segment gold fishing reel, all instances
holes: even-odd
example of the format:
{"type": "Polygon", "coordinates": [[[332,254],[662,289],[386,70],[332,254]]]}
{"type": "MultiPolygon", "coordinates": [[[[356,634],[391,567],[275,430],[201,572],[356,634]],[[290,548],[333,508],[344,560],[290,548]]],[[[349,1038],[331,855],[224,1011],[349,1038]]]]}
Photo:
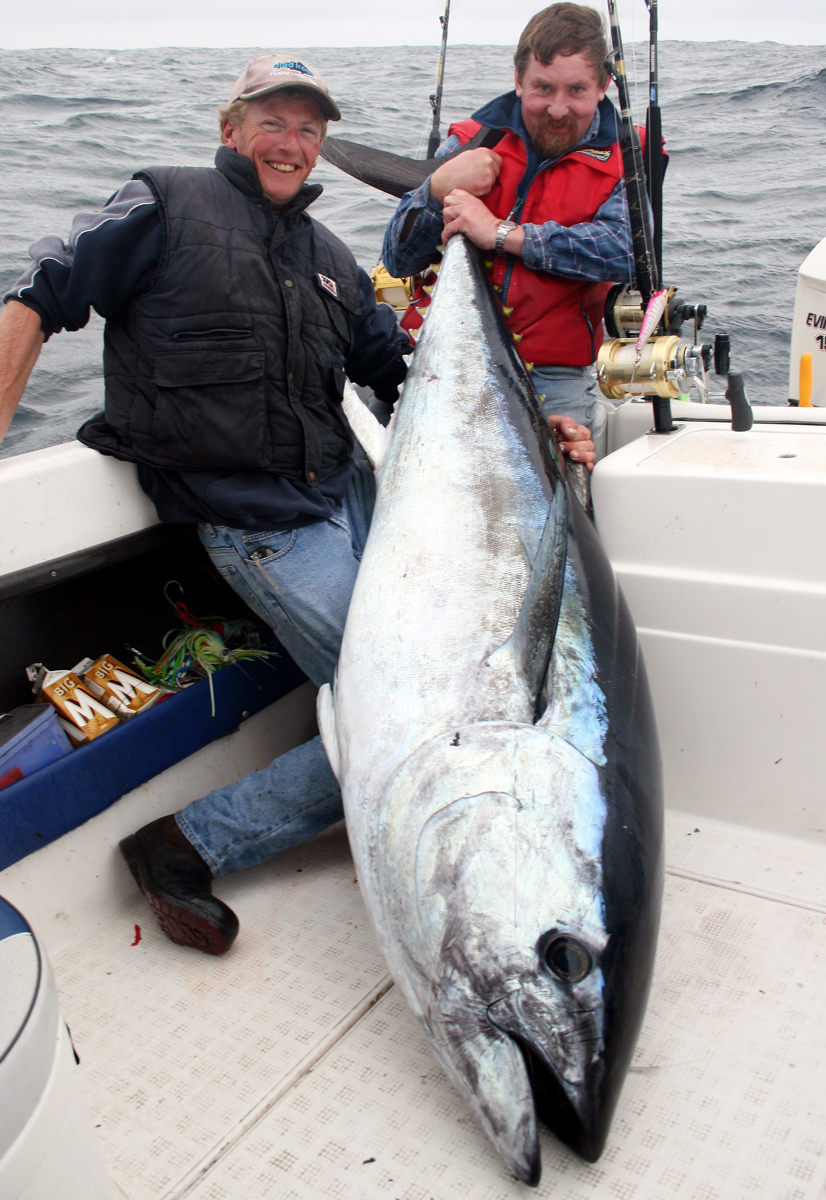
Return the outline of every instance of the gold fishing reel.
{"type": "Polygon", "coordinates": [[[678,335],[665,335],[650,340],[644,344],[638,359],[635,338],[616,338],[604,341],[599,351],[596,363],[597,380],[603,394],[611,400],[623,400],[629,397],[645,397],[658,396],[672,400],[686,393],[692,383],[704,392],[712,347],[684,342],[678,335]]]}
{"type": "Polygon", "coordinates": [[[407,308],[419,281],[419,277],[399,278],[391,276],[381,261],[372,269],[371,276],[377,301],[387,303],[398,312],[404,312],[407,308]]]}
{"type": "Polygon", "coordinates": [[[606,327],[610,336],[616,338],[627,338],[638,334],[644,317],[644,308],[640,293],[626,285],[617,284],[612,287],[605,305],[605,317],[606,327]]]}
{"type": "MultiPolygon", "coordinates": [[[[643,323],[645,309],[640,292],[626,284],[614,284],[609,292],[605,303],[604,314],[606,329],[610,337],[627,338],[638,335],[643,323]]],[[[683,323],[688,320],[695,321],[695,342],[706,315],[706,305],[691,305],[677,298],[677,287],[668,287],[668,293],[663,332],[673,334],[679,332],[683,323]]]]}

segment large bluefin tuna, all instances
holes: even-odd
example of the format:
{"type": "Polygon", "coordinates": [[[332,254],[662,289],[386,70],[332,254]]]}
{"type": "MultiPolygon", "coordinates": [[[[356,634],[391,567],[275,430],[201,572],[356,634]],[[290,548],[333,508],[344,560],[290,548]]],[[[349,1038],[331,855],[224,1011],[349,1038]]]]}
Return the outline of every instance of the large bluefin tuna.
{"type": "MultiPolygon", "coordinates": [[[[537,401],[474,249],[459,235],[450,241],[381,471],[377,503],[345,630],[334,690],[322,689],[318,707],[323,740],[342,789],[349,834],[364,898],[391,974],[428,1033],[440,1061],[515,1176],[531,1185],[541,1177],[537,1116],[589,1162],[600,1156],[640,1027],[652,973],[661,897],[662,809],[659,754],[650,698],[632,621],[594,529],[560,472],[537,401]]],[[[382,437],[377,425],[361,441],[382,437]]]]}

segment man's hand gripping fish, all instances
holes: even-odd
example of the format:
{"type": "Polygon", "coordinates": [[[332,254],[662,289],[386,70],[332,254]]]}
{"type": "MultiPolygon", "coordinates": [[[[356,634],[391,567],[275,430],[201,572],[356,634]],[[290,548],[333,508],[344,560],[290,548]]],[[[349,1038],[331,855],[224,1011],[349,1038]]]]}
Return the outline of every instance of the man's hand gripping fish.
{"type": "MultiPolygon", "coordinates": [[[[474,248],[459,235],[451,239],[382,465],[375,513],[347,621],[334,689],[319,693],[319,718],[324,744],[342,788],[349,835],[366,904],[391,973],[430,1038],[438,1058],[515,1177],[536,1186],[541,1172],[537,1118],[589,1162],[600,1156],[643,1017],[653,966],[662,888],[662,808],[660,759],[649,691],[631,617],[593,527],[570,489],[550,447],[547,426],[474,248]]],[[[382,456],[379,426],[359,436],[374,459],[382,456]]],[[[345,403],[361,426],[370,413],[351,396],[345,403]]]]}

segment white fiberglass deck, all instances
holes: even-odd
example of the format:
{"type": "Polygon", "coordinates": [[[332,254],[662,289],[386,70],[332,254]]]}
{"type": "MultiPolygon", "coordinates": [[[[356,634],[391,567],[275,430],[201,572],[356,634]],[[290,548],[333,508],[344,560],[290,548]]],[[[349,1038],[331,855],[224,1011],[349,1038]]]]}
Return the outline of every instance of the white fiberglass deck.
{"type": "MultiPolygon", "coordinates": [[[[216,890],[240,913],[241,935],[228,957],[215,959],[175,947],[163,937],[140,897],[52,956],[63,1009],[80,1056],[82,1077],[117,1197],[207,1200],[321,1199],[487,1200],[533,1194],[508,1177],[445,1078],[389,978],[366,920],[342,826],[279,860],[220,882],[216,890]]],[[[598,1164],[587,1167],[548,1135],[543,1140],[541,1197],[715,1200],[813,1200],[824,1195],[826,1176],[826,1090],[823,1086],[826,1013],[826,847],[669,812],[667,819],[668,872],[659,955],[647,1017],[605,1153],[598,1164]]]]}
{"type": "Polygon", "coordinates": [[[253,768],[312,734],[315,710],[309,685],[113,805],[93,821],[0,874],[0,890],[28,916],[53,962],[63,1010],[82,1060],[81,1075],[117,1198],[132,1200],[502,1200],[531,1194],[568,1200],[826,1200],[826,833],[821,758],[826,663],[823,541],[810,536],[826,506],[821,410],[763,410],[749,442],[685,407],[686,429],[670,438],[638,437],[651,423],[647,405],[617,409],[611,435],[617,450],[601,463],[593,479],[597,523],[637,624],[651,679],[670,803],[704,814],[667,813],[667,880],[659,951],[647,1016],[604,1155],[594,1167],[583,1164],[548,1135],[543,1138],[543,1181],[535,1194],[510,1179],[450,1086],[389,979],[367,922],[342,827],[255,871],[219,880],[216,889],[239,913],[242,933],[228,956],[214,960],[165,940],[116,851],[118,839],[138,826],[253,768]],[[791,442],[811,423],[812,442],[791,442]]]}

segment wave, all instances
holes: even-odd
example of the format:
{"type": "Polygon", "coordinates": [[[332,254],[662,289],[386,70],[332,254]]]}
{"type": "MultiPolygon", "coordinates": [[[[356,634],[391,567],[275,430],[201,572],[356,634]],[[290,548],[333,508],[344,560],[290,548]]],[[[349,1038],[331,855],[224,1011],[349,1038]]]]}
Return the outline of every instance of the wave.
{"type": "Polygon", "coordinates": [[[753,85],[730,93],[727,98],[732,103],[749,103],[769,97],[776,98],[802,95],[808,97],[815,103],[826,97],[826,67],[818,71],[789,80],[782,80],[753,85]]]}
{"type": "Polygon", "coordinates": [[[86,109],[124,108],[129,109],[140,107],[154,106],[157,102],[154,98],[136,98],[132,99],[107,95],[69,96],[64,97],[35,93],[18,93],[12,92],[4,95],[0,94],[0,107],[17,109],[33,108],[42,110],[75,111],[79,108],[86,109]]]}

